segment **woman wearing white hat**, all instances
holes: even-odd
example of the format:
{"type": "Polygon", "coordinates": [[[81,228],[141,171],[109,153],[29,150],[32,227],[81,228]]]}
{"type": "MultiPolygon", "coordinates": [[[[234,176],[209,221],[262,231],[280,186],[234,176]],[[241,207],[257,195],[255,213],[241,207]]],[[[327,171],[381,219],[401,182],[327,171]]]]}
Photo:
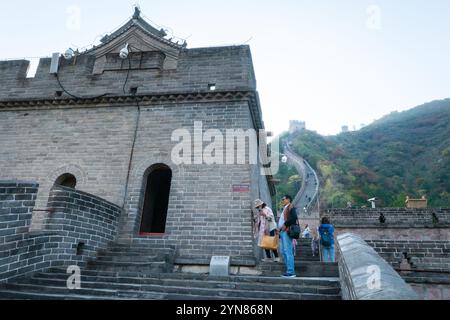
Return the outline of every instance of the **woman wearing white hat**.
{"type": "MultiPolygon", "coordinates": [[[[276,234],[277,226],[273,212],[262,200],[258,199],[254,201],[255,207],[259,212],[259,228],[258,233],[259,237],[258,241],[258,245],[260,245],[264,235],[269,235],[273,238],[276,234]]],[[[266,258],[263,259],[263,261],[271,261],[271,254],[270,250],[265,250],[266,258]]],[[[275,258],[274,259],[275,262],[280,262],[279,256],[277,250],[272,250],[275,258]]]]}

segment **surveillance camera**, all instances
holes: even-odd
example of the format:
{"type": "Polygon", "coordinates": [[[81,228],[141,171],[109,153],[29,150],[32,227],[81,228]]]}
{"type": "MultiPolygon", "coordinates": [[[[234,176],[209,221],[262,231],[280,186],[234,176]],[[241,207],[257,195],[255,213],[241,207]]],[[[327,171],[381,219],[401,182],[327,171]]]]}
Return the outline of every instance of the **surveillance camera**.
{"type": "Polygon", "coordinates": [[[128,42],[122,50],[121,48],[119,55],[121,59],[127,59],[129,54],[129,46],[128,42]]]}
{"type": "Polygon", "coordinates": [[[75,54],[76,53],[72,50],[74,49],[69,48],[64,54],[64,58],[67,60],[69,60],[73,58],[75,54]]]}

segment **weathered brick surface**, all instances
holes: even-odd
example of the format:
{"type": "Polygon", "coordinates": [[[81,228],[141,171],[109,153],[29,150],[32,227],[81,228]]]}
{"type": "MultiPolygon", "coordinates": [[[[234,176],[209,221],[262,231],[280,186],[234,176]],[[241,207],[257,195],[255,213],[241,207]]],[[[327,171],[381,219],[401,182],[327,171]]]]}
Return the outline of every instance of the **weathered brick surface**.
{"type": "Polygon", "coordinates": [[[415,283],[410,283],[411,286],[422,300],[450,300],[450,285],[446,285],[415,283]]]}
{"type": "Polygon", "coordinates": [[[450,241],[400,241],[378,240],[371,240],[366,242],[373,247],[376,251],[392,265],[396,268],[399,268],[401,262],[404,258],[404,254],[407,254],[407,256],[413,269],[445,271],[450,271],[450,241]]]}
{"type": "Polygon", "coordinates": [[[390,265],[377,254],[375,250],[368,245],[363,239],[353,234],[348,233],[337,236],[336,248],[339,253],[339,261],[340,277],[343,295],[343,299],[348,300],[401,300],[418,299],[417,295],[412,289],[394,270],[390,265]]]}
{"type": "MultiPolygon", "coordinates": [[[[216,84],[217,90],[255,90],[256,84],[251,55],[249,46],[233,46],[227,47],[184,49],[180,54],[177,70],[160,70],[156,69],[146,70],[132,70],[126,88],[138,87],[138,94],[169,92],[188,92],[209,91],[208,84],[216,84]]],[[[61,91],[55,76],[49,74],[51,59],[43,57],[40,61],[35,77],[31,79],[26,79],[26,70],[29,62],[24,60],[10,61],[0,61],[0,100],[11,99],[49,98],[54,99],[56,91],[61,91]]],[[[70,93],[80,96],[95,96],[107,93],[111,95],[123,94],[123,88],[128,70],[116,71],[106,71],[99,75],[93,75],[95,55],[83,55],[78,58],[76,64],[60,59],[59,77],[62,84],[70,93]]],[[[62,97],[68,97],[65,93],[62,97]]]]}
{"type": "Polygon", "coordinates": [[[83,255],[75,259],[77,262],[80,258],[83,263],[95,257],[98,250],[106,248],[108,244],[116,240],[118,229],[118,224],[122,209],[119,207],[100,198],[81,191],[63,187],[54,187],[51,192],[48,203],[48,208],[53,211],[49,216],[45,224],[47,231],[55,232],[59,235],[64,237],[64,242],[67,249],[65,254],[73,256],[74,251],[79,243],[84,243],[83,255]]]}
{"type": "MultiPolygon", "coordinates": [[[[167,40],[145,35],[131,27],[114,41],[129,41],[143,52],[130,55],[131,69],[129,73],[124,60],[119,59],[117,45],[110,43],[99,49],[85,53],[70,62],[61,58],[58,74],[61,82],[67,91],[84,99],[71,99],[64,91],[61,97],[55,97],[55,91],[62,91],[55,76],[49,74],[50,59],[41,59],[36,75],[33,79],[25,79],[26,61],[0,62],[0,144],[5,151],[0,153],[0,179],[32,179],[40,184],[36,207],[46,209],[50,190],[59,176],[66,173],[73,174],[77,180],[76,188],[95,195],[126,209],[119,221],[120,240],[150,243],[157,247],[175,247],[179,258],[207,262],[212,255],[230,255],[236,259],[249,261],[254,255],[254,240],[252,232],[251,205],[254,198],[262,198],[270,205],[270,197],[267,179],[259,174],[259,165],[245,164],[226,165],[216,164],[175,165],[171,158],[171,151],[178,142],[171,142],[172,131],[186,127],[192,134],[195,120],[203,122],[203,130],[218,129],[224,136],[227,129],[263,129],[263,124],[250,48],[245,46],[187,49],[171,44],[167,46],[167,40]],[[146,173],[154,164],[164,164],[171,168],[173,173],[167,221],[166,234],[158,237],[139,237],[139,231],[142,214],[146,173]],[[232,192],[235,185],[248,186],[248,192],[232,192]],[[141,67],[134,58],[142,53],[144,57],[141,67]],[[105,94],[107,98],[94,100],[89,98],[105,94]],[[136,97],[128,91],[134,87],[138,89],[136,97]],[[216,90],[210,90],[210,85],[214,85],[216,90]],[[176,56],[170,56],[175,48],[176,56]],[[101,66],[103,60],[108,67],[101,66]],[[124,90],[125,79],[129,76],[124,90]]],[[[35,212],[31,223],[32,230],[49,230],[55,218],[43,212],[35,212]]],[[[74,225],[68,225],[65,230],[58,231],[73,232],[74,225]]]]}
{"type": "MultiPolygon", "coordinates": [[[[179,259],[199,259],[207,263],[212,255],[231,255],[236,260],[253,255],[253,240],[251,220],[251,202],[261,194],[270,203],[266,178],[259,175],[259,167],[248,164],[222,165],[173,165],[170,152],[176,143],[170,142],[172,131],[167,128],[185,128],[192,132],[195,121],[203,121],[203,130],[218,129],[225,135],[227,129],[252,129],[251,117],[247,103],[231,103],[194,105],[190,104],[180,104],[176,106],[161,106],[157,108],[144,108],[142,112],[131,172],[130,186],[126,204],[127,216],[122,225],[121,236],[125,238],[132,236],[137,243],[149,242],[162,247],[173,247],[177,249],[179,259]],[[144,172],[156,163],[168,164],[173,173],[166,232],[165,236],[153,238],[138,236],[143,205],[144,187],[144,172]],[[251,192],[233,192],[233,185],[247,185],[251,192]]],[[[203,143],[205,147],[210,143],[203,143]]]]}
{"type": "Polygon", "coordinates": [[[39,182],[40,187],[37,206],[45,209],[49,191],[59,176],[65,173],[72,173],[77,179],[77,188],[96,195],[114,203],[121,204],[120,200],[123,196],[127,168],[134,130],[136,114],[135,108],[110,108],[96,108],[85,110],[76,108],[63,110],[0,111],[0,141],[1,149],[7,152],[0,152],[0,179],[31,179],[39,182]]]}
{"type": "Polygon", "coordinates": [[[352,228],[348,227],[346,228],[336,228],[336,233],[341,234],[349,232],[356,234],[367,240],[379,240],[377,239],[395,240],[438,241],[450,241],[450,228],[387,228],[383,227],[359,228],[360,227],[352,228]]]}
{"type": "Polygon", "coordinates": [[[30,233],[29,229],[35,200],[39,185],[35,183],[9,182],[0,182],[0,281],[4,281],[14,277],[56,266],[83,265],[88,259],[93,258],[98,250],[106,247],[108,243],[114,239],[117,232],[118,219],[121,209],[103,200],[78,191],[62,188],[56,188],[51,195],[49,204],[55,209],[47,224],[48,229],[37,233],[30,233]],[[82,255],[77,255],[77,245],[83,241],[86,245],[82,255]],[[27,195],[31,195],[32,200],[19,200],[11,199],[10,195],[18,199],[28,199],[27,195]]]}
{"type": "Polygon", "coordinates": [[[449,294],[448,288],[450,281],[450,256],[449,252],[450,238],[450,228],[449,224],[450,208],[438,209],[434,208],[420,209],[392,208],[379,208],[375,209],[339,209],[329,210],[321,215],[328,215],[335,226],[337,236],[352,233],[364,238],[367,243],[375,249],[378,254],[397,270],[411,267],[412,271],[399,271],[401,275],[414,289],[421,299],[447,299],[449,294]],[[381,212],[385,216],[386,222],[382,224],[379,220],[381,212]]]}
{"type": "Polygon", "coordinates": [[[334,225],[338,228],[389,228],[399,229],[412,228],[450,228],[450,208],[434,208],[420,209],[398,208],[378,208],[374,209],[330,209],[321,214],[326,215],[330,217],[334,225]],[[386,223],[380,223],[379,218],[382,213],[386,219],[386,223]]]}

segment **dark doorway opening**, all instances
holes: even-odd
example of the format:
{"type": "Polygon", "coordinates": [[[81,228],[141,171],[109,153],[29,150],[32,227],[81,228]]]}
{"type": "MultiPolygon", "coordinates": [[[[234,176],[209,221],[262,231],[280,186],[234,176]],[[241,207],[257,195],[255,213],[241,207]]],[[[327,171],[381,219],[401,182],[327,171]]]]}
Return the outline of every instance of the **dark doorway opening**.
{"type": "Polygon", "coordinates": [[[71,173],[66,173],[57,178],[56,182],[55,180],[55,185],[62,186],[70,188],[75,189],[77,182],[77,180],[74,175],[70,174],[71,173]]]}
{"type": "Polygon", "coordinates": [[[172,172],[170,168],[164,165],[158,165],[151,168],[150,173],[148,174],[145,191],[144,201],[140,231],[140,235],[159,235],[165,233],[168,208],[172,176],[172,172]]]}

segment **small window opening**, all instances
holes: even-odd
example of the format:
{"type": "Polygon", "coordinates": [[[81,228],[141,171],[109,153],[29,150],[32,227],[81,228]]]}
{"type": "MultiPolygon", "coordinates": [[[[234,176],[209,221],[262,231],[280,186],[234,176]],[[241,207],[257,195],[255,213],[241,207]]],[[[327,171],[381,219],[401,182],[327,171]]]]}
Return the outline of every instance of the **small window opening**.
{"type": "Polygon", "coordinates": [[[137,94],[138,88],[139,87],[131,87],[129,92],[131,93],[129,94],[136,95],[137,94]]]}
{"type": "Polygon", "coordinates": [[[84,242],[80,242],[79,244],[78,242],[77,249],[77,253],[76,251],[77,256],[79,256],[83,255],[84,251],[85,244],[84,242]]]}
{"type": "Polygon", "coordinates": [[[62,175],[55,181],[55,185],[62,186],[74,189],[76,187],[77,181],[74,175],[70,174],[71,173],[67,173],[62,175]]]}

